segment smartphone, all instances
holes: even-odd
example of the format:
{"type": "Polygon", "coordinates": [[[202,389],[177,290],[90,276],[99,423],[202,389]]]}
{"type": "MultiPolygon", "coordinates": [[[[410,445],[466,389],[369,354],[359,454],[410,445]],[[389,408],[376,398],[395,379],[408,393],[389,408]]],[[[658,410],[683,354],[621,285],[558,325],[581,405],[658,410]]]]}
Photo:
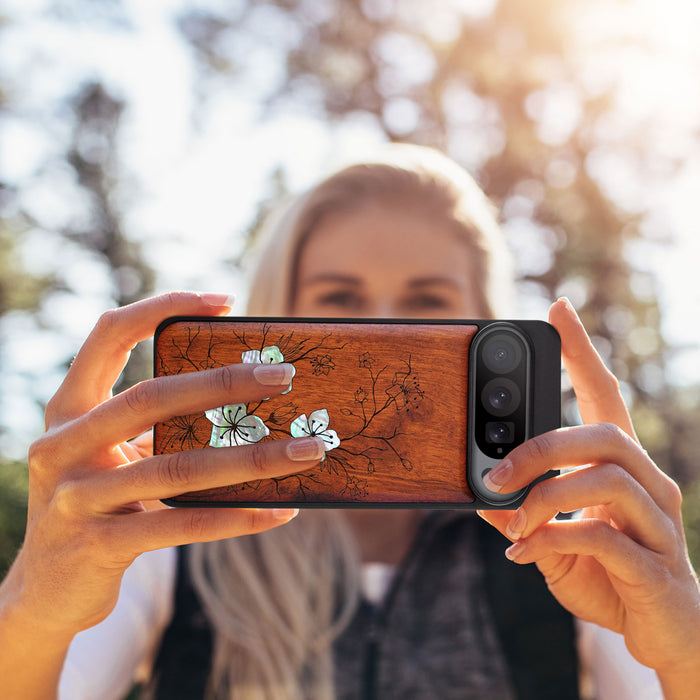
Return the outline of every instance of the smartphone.
{"type": "Polygon", "coordinates": [[[217,407],[197,415],[180,416],[154,426],[154,452],[159,455],[194,448],[207,449],[296,436],[317,435],[325,441],[325,458],[314,469],[288,476],[187,493],[164,501],[171,506],[451,508],[516,508],[530,487],[508,494],[497,494],[485,488],[482,477],[517,445],[533,436],[560,427],[561,360],[559,335],[549,323],[538,321],[334,319],[300,318],[173,317],[163,322],[156,332],[154,350],[155,376],[178,374],[240,363],[290,362],[297,370],[288,391],[267,400],[217,407]]]}

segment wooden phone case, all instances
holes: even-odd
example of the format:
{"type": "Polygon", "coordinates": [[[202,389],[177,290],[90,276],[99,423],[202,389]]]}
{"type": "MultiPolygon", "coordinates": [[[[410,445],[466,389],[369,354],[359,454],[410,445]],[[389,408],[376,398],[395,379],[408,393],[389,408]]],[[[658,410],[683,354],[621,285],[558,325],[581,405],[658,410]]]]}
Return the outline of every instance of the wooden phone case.
{"type": "Polygon", "coordinates": [[[230,445],[309,434],[320,435],[328,445],[324,460],[314,468],[295,475],[188,493],[166,501],[172,505],[209,505],[270,506],[282,503],[306,507],[481,507],[467,480],[467,428],[469,347],[477,331],[488,321],[462,322],[353,321],[305,319],[221,318],[175,318],[160,324],[155,341],[155,376],[196,371],[243,362],[288,362],[297,369],[288,394],[195,415],[177,417],[154,426],[154,452],[159,455],[192,448],[215,449],[214,445],[230,445]]]}

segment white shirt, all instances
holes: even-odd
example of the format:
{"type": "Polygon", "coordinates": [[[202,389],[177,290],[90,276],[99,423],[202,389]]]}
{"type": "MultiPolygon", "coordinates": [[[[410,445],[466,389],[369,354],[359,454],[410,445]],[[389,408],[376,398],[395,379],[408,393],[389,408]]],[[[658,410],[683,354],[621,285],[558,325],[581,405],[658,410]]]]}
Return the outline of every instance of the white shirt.
{"type": "Polygon", "coordinates": [[[101,623],[76,635],[69,649],[59,684],[58,700],[107,700],[124,698],[137,680],[146,677],[162,635],[172,615],[176,575],[177,557],[175,549],[163,549],[142,554],[133,562],[124,575],[117,604],[111,614],[101,623]]]}
{"type": "MultiPolygon", "coordinates": [[[[76,635],[69,650],[59,685],[59,700],[118,700],[124,697],[135,682],[147,677],[163,633],[172,615],[177,563],[176,550],[166,549],[146,553],[137,558],[125,573],[118,601],[112,613],[101,623],[76,635]]],[[[577,620],[577,644],[582,670],[582,678],[593,687],[584,687],[585,696],[603,700],[663,700],[663,695],[655,672],[636,661],[629,653],[622,636],[593,624],[577,620]]],[[[396,568],[383,564],[365,564],[362,572],[363,590],[367,599],[375,603],[381,602],[391,583],[396,568]]]]}

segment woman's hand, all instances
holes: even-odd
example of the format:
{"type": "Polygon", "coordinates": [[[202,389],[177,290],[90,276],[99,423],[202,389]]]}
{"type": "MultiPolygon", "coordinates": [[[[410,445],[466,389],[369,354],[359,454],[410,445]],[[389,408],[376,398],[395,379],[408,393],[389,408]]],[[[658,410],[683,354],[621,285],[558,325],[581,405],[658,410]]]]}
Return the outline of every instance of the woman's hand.
{"type": "Polygon", "coordinates": [[[479,513],[514,542],[506,555],[517,563],[535,563],[545,577],[549,589],[562,604],[575,615],[623,634],[629,651],[640,662],[657,670],[668,697],[685,697],[679,689],[694,679],[689,692],[697,692],[700,682],[700,590],[687,553],[681,517],[681,495],[678,486],[654,464],[637,440],[616,379],[605,367],[569,302],[561,299],[550,309],[550,321],[561,335],[563,360],[574,387],[584,425],[539,435],[516,448],[484,480],[490,489],[506,493],[518,490],[551,469],[577,468],[535,485],[517,512],[487,511],[479,513]],[[553,521],[556,513],[582,509],[581,518],[568,521],[553,521]]]}
{"type": "Polygon", "coordinates": [[[172,315],[210,315],[228,312],[224,296],[177,293],[149,299],[104,314],[80,351],[61,386],[46,410],[46,433],[30,448],[30,488],[27,529],[23,548],[0,591],[0,610],[37,627],[43,638],[67,638],[103,619],[115,606],[123,572],[138,555],[147,550],[196,541],[205,541],[259,532],[288,521],[297,512],[291,509],[153,508],[148,503],[188,491],[289,474],[310,468],[323,455],[323,442],[316,438],[271,441],[240,447],[200,450],[160,456],[147,456],[147,438],[126,441],[160,421],[232,403],[257,400],[281,393],[288,386],[292,369],[289,365],[241,365],[145,381],[113,397],[112,389],[135,343],[150,337],[161,320],[172,315]]]}

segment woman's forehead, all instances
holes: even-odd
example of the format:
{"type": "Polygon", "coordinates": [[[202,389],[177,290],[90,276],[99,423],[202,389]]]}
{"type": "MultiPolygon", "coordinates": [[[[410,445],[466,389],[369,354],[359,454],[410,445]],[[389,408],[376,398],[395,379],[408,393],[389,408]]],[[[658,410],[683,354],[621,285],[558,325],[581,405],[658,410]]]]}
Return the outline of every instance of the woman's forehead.
{"type": "Polygon", "coordinates": [[[465,238],[458,234],[454,223],[436,218],[413,207],[404,209],[398,207],[373,204],[354,211],[337,212],[324,216],[307,238],[299,256],[301,277],[329,274],[341,275],[348,271],[355,274],[368,267],[388,270],[399,267],[410,273],[411,278],[429,278],[450,276],[448,272],[453,269],[461,275],[468,273],[463,262],[470,256],[469,246],[465,238]]]}

